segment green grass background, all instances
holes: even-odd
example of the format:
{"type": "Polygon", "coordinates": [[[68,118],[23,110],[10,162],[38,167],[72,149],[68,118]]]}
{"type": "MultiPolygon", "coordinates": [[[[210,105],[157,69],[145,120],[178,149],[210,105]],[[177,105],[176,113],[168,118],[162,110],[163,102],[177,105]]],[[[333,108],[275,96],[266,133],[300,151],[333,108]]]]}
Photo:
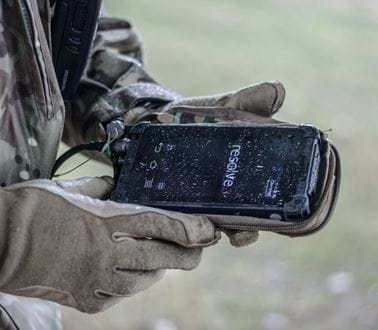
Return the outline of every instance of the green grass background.
{"type": "MultiPolygon", "coordinates": [[[[190,1],[170,0],[149,1],[145,0],[105,0],[109,13],[131,17],[144,38],[148,69],[164,84],[186,95],[202,95],[223,92],[265,80],[280,80],[287,87],[287,100],[278,118],[290,121],[312,123],[322,129],[333,129],[329,135],[339,148],[343,163],[342,189],[336,214],[327,228],[313,237],[290,239],[263,232],[258,243],[245,249],[231,248],[226,239],[215,247],[206,249],[200,267],[192,272],[170,272],[166,278],[149,290],[126,300],[107,312],[93,316],[84,315],[69,309],[62,310],[66,329],[127,329],[150,330],[199,329],[378,329],[378,156],[377,152],[378,90],[378,15],[373,1],[366,1],[367,7],[358,1],[240,0],[194,0],[190,1]],[[327,284],[334,274],[341,272],[349,281],[341,293],[335,293],[327,284]]],[[[109,174],[111,169],[92,163],[76,172],[73,176],[109,174]]]]}

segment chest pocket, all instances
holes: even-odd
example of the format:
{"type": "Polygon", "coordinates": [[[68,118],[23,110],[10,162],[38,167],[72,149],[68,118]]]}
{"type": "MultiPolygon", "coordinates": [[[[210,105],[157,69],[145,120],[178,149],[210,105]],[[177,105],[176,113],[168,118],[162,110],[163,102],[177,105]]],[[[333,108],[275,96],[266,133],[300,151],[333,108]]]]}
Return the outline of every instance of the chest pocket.
{"type": "Polygon", "coordinates": [[[2,46],[4,52],[9,56],[7,66],[1,66],[1,68],[9,69],[9,73],[13,82],[17,84],[13,89],[18,89],[19,95],[12,95],[12,97],[18,96],[24,99],[26,98],[28,103],[34,103],[35,109],[43,118],[48,120],[52,119],[57,111],[61,111],[63,106],[63,102],[60,95],[58,84],[56,80],[50,51],[44,27],[47,23],[43,25],[36,0],[6,0],[1,4],[2,8],[1,19],[3,23],[3,31],[0,31],[3,34],[4,42],[2,46]]]}
{"type": "Polygon", "coordinates": [[[63,127],[64,117],[64,105],[56,79],[48,42],[45,33],[46,21],[43,25],[36,0],[1,0],[0,5],[0,185],[8,184],[41,177],[48,177],[49,171],[55,159],[63,127]]]}

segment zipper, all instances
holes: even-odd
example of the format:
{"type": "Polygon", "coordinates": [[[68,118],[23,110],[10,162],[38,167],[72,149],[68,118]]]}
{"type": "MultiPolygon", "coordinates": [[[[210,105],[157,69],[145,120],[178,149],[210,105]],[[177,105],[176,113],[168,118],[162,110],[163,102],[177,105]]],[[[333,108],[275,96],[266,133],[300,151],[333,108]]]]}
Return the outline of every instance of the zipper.
{"type": "Polygon", "coordinates": [[[21,0],[20,3],[20,5],[22,13],[26,27],[29,39],[34,45],[34,38],[32,24],[32,19],[30,11],[29,11],[27,3],[26,4],[25,0],[21,0]]]}
{"type": "Polygon", "coordinates": [[[43,94],[45,103],[46,111],[47,118],[50,119],[53,111],[53,106],[54,106],[46,68],[44,60],[45,56],[42,51],[40,42],[38,39],[33,22],[33,17],[32,10],[27,0],[19,0],[21,11],[26,27],[27,34],[30,42],[32,46],[36,60],[38,65],[38,69],[39,77],[43,86],[43,94]]]}

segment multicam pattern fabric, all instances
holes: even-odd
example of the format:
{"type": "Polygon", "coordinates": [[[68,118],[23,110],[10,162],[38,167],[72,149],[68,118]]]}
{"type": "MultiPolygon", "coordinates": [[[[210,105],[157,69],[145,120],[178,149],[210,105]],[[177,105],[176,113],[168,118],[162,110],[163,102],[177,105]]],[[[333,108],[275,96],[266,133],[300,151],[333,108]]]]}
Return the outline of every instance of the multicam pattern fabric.
{"type": "Polygon", "coordinates": [[[123,114],[137,105],[152,101],[159,105],[165,104],[177,98],[177,95],[161,87],[143,68],[143,59],[140,39],[129,22],[121,19],[102,17],[99,23],[99,29],[88,65],[76,99],[64,106],[54,72],[51,55],[50,32],[51,11],[49,0],[5,0],[0,3],[0,186],[5,186],[10,184],[38,178],[48,178],[57,154],[58,147],[64,130],[63,140],[72,145],[102,138],[103,134],[101,123],[113,117],[123,114]],[[110,99],[107,95],[112,91],[122,92],[122,98],[114,98],[119,104],[99,102],[99,98],[110,99]]]}
{"type": "Polygon", "coordinates": [[[179,95],[161,86],[147,73],[143,66],[143,53],[139,36],[132,26],[128,21],[116,18],[103,17],[100,21],[89,63],[75,100],[66,105],[66,123],[63,136],[63,141],[70,145],[76,145],[103,137],[103,133],[101,124],[115,117],[125,115],[125,120],[130,123],[135,122],[139,119],[134,110],[140,106],[141,112],[145,115],[154,114],[155,108],[177,99],[179,95]],[[147,104],[154,108],[149,109],[147,104]]]}
{"type": "MultiPolygon", "coordinates": [[[[0,187],[29,180],[49,177],[64,130],[64,140],[73,145],[89,139],[99,139],[102,133],[100,124],[101,116],[96,113],[98,98],[113,89],[115,85],[123,86],[132,82],[148,82],[155,83],[142,67],[142,54],[140,41],[129,22],[118,19],[101,19],[95,45],[85,78],[82,83],[76,100],[65,106],[60,94],[53,67],[51,55],[51,38],[50,25],[52,13],[49,0],[1,0],[0,5],[0,187]]],[[[27,329],[60,329],[58,307],[53,303],[35,300],[30,305],[30,300],[12,297],[12,305],[22,312],[22,320],[15,314],[14,309],[6,307],[15,320],[27,325],[27,329]],[[56,320],[52,326],[52,319],[56,320]]],[[[0,315],[0,329],[12,329],[8,314],[3,311],[0,315]]],[[[6,305],[10,296],[0,294],[0,303],[6,305]]]]}
{"type": "MultiPolygon", "coordinates": [[[[87,67],[76,97],[72,102],[64,104],[60,94],[53,67],[51,55],[51,29],[50,24],[52,13],[49,0],[0,0],[0,186],[7,186],[16,183],[41,178],[48,178],[57,154],[58,147],[61,140],[71,145],[75,145],[104,138],[103,123],[117,116],[123,116],[128,123],[135,123],[141,120],[188,123],[193,122],[211,122],[234,119],[256,121],[270,117],[273,113],[272,109],[279,108],[284,98],[284,93],[271,93],[268,88],[276,90],[277,85],[267,84],[244,89],[237,92],[206,98],[185,99],[160,85],[144,69],[141,43],[138,35],[128,21],[120,19],[102,17],[99,23],[99,28],[87,67]]],[[[41,302],[32,302],[42,307],[47,314],[57,317],[57,308],[54,304],[41,302]]],[[[34,323],[33,328],[28,324],[30,329],[53,329],[43,324],[44,317],[40,316],[39,321],[25,320],[34,323]]],[[[30,315],[36,314],[22,298],[14,304],[19,304],[21,310],[30,310],[30,315]]],[[[4,300],[4,295],[0,295],[0,305],[4,300]]]]}
{"type": "Polygon", "coordinates": [[[63,126],[64,114],[63,102],[60,98],[46,38],[35,0],[28,1],[24,0],[3,0],[0,4],[0,185],[4,186],[17,182],[44,177],[48,177],[51,167],[56,157],[57,149],[61,136],[63,126]]]}
{"type": "Polygon", "coordinates": [[[5,308],[0,305],[0,329],[7,330],[19,330],[19,328],[15,322],[13,320],[9,313],[5,308]]]}
{"type": "Polygon", "coordinates": [[[0,330],[62,330],[62,325],[60,320],[61,316],[60,309],[55,303],[29,298],[21,298],[6,294],[0,294],[0,330]]]}

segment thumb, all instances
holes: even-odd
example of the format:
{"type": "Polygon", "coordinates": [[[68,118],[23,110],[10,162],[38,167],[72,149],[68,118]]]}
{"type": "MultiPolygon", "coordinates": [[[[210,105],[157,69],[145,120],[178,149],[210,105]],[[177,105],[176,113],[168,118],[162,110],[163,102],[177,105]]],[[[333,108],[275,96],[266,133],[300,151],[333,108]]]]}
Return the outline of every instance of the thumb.
{"type": "Polygon", "coordinates": [[[73,180],[56,180],[55,183],[57,186],[70,193],[79,194],[95,199],[105,200],[108,199],[114,187],[114,182],[112,178],[108,176],[102,177],[84,177],[79,179],[73,180]]]}

